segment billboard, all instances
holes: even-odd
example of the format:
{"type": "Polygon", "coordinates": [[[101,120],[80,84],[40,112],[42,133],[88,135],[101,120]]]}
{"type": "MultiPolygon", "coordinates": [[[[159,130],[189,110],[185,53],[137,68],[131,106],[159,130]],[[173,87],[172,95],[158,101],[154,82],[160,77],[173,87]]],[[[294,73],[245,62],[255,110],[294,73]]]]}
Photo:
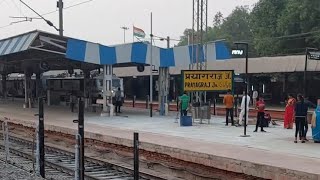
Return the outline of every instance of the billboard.
{"type": "Polygon", "coordinates": [[[229,89],[233,90],[233,85],[234,71],[232,70],[223,70],[219,71],[211,70],[183,70],[181,74],[182,74],[183,84],[182,82],[183,87],[183,91],[226,91],[229,89]]]}

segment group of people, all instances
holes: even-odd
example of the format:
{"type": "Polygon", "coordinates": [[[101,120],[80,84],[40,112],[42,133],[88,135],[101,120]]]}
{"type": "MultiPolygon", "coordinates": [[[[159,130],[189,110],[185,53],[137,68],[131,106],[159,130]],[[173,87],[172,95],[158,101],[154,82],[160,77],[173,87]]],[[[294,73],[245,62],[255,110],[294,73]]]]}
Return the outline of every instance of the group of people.
{"type": "MultiPolygon", "coordinates": [[[[256,101],[252,101],[254,102],[255,109],[257,110],[257,116],[256,129],[253,131],[255,132],[259,131],[258,130],[259,125],[261,129],[261,132],[267,132],[263,129],[265,122],[264,124],[265,118],[265,103],[262,97],[257,98],[260,100],[256,101]]],[[[225,106],[226,110],[226,126],[228,126],[229,122],[229,117],[230,115],[232,127],[233,126],[235,126],[233,114],[234,100],[234,98],[231,90],[228,90],[226,95],[224,97],[223,102],[225,106]]],[[[245,93],[244,92],[241,104],[241,113],[240,111],[238,126],[244,125],[244,123],[243,119],[246,113],[246,124],[248,124],[249,108],[249,107],[251,100],[249,95],[245,95],[245,93]],[[244,107],[247,106],[247,108],[244,107]]]]}
{"type": "MultiPolygon", "coordinates": [[[[306,137],[308,130],[308,120],[307,122],[308,109],[311,107],[316,107],[312,117],[311,125],[312,129],[312,137],[315,142],[320,142],[320,98],[318,101],[317,106],[313,104],[309,101],[299,94],[297,97],[297,101],[291,94],[289,96],[285,110],[284,123],[284,128],[289,129],[293,129],[293,123],[295,123],[296,130],[295,133],[295,138],[294,142],[297,143],[298,133],[300,141],[304,143],[309,140],[306,137]]],[[[256,128],[255,128],[254,132],[257,132],[259,127],[261,128],[261,132],[266,132],[263,127],[265,127],[271,120],[271,118],[266,118],[265,109],[265,103],[263,97],[258,97],[257,93],[253,93],[253,105],[256,110],[257,114],[256,128]]],[[[226,95],[224,96],[223,100],[226,110],[226,126],[230,125],[229,124],[229,116],[231,119],[231,125],[236,126],[234,119],[233,112],[234,105],[235,101],[231,90],[228,90],[226,95]]],[[[248,124],[249,107],[251,102],[252,102],[250,96],[244,93],[242,98],[241,107],[241,111],[239,117],[238,127],[244,125],[243,119],[246,113],[246,124],[248,124]],[[244,107],[247,106],[247,108],[244,107]]],[[[186,116],[189,106],[190,98],[185,91],[184,93],[180,98],[180,108],[181,116],[186,116]]]]}
{"type": "Polygon", "coordinates": [[[289,94],[285,110],[284,123],[284,128],[289,129],[293,129],[293,124],[295,123],[296,130],[295,131],[295,138],[294,143],[298,143],[298,133],[299,135],[299,139],[301,143],[305,143],[305,141],[308,141],[307,137],[308,127],[309,127],[308,123],[308,119],[307,117],[309,108],[312,107],[316,109],[313,113],[311,125],[312,127],[312,136],[314,141],[316,142],[320,142],[320,101],[319,99],[317,105],[315,105],[306,99],[300,94],[297,96],[297,100],[295,99],[293,95],[289,94]]]}

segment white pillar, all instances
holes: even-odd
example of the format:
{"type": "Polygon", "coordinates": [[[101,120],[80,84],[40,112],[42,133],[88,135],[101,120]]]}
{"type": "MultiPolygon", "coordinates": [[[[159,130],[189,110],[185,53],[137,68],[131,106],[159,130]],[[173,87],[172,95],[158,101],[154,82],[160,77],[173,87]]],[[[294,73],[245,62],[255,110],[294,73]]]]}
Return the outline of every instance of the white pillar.
{"type": "Polygon", "coordinates": [[[25,72],[24,81],[24,89],[25,87],[24,92],[25,100],[24,104],[24,108],[28,108],[28,85],[27,76],[25,72]]]}
{"type": "Polygon", "coordinates": [[[51,101],[50,90],[48,88],[47,93],[47,105],[50,106],[51,105],[51,101]]]}
{"type": "Polygon", "coordinates": [[[103,76],[103,113],[109,113],[110,116],[113,116],[113,112],[112,95],[112,83],[113,69],[112,65],[104,65],[103,76]]]}
{"type": "Polygon", "coordinates": [[[103,112],[107,112],[107,65],[104,65],[103,70],[103,112]]]}
{"type": "Polygon", "coordinates": [[[159,68],[159,103],[160,115],[165,115],[168,107],[167,101],[169,88],[169,68],[167,67],[163,67],[159,68]]]}
{"type": "Polygon", "coordinates": [[[83,73],[84,74],[83,87],[84,101],[85,109],[87,109],[89,105],[89,95],[90,91],[89,88],[91,87],[87,86],[88,81],[89,83],[90,81],[90,71],[86,70],[84,70],[83,73]]]}
{"type": "Polygon", "coordinates": [[[25,95],[25,99],[24,108],[32,108],[31,105],[32,107],[30,94],[31,96],[30,89],[30,84],[31,76],[30,74],[26,69],[25,73],[24,82],[25,90],[24,88],[25,95]]]}

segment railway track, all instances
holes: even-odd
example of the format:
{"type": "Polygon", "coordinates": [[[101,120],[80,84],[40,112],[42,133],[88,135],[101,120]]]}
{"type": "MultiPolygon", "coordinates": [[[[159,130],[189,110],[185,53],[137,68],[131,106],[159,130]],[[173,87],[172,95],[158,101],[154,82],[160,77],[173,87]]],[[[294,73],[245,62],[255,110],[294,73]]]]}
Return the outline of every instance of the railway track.
{"type": "MultiPolygon", "coordinates": [[[[74,179],[74,174],[75,162],[74,153],[72,153],[55,148],[50,147],[46,147],[45,150],[46,179],[59,180],[63,180],[74,179]]],[[[85,157],[85,179],[92,180],[103,180],[107,179],[120,180],[129,180],[133,179],[133,170],[117,165],[110,163],[104,162],[93,158],[85,157]]],[[[14,165],[31,173],[34,173],[34,163],[33,142],[23,139],[11,136],[9,136],[10,146],[10,156],[9,163],[14,165]]],[[[152,175],[144,173],[140,173],[140,180],[162,180],[163,178],[156,177],[152,175]]],[[[0,141],[0,160],[5,160],[5,148],[2,141],[0,141]]]]}

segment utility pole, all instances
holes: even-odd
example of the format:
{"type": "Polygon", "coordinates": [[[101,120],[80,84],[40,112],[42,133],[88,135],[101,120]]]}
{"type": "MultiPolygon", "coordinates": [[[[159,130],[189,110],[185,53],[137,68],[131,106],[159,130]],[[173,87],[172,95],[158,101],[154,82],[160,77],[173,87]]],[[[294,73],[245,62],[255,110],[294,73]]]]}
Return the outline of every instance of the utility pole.
{"type": "Polygon", "coordinates": [[[153,111],[152,113],[153,109],[153,73],[152,75],[153,71],[152,69],[153,65],[153,52],[152,54],[153,46],[153,24],[152,13],[151,11],[151,16],[150,21],[151,19],[151,25],[150,44],[151,45],[150,48],[150,95],[149,93],[150,99],[150,117],[154,116],[153,115],[153,111]]]}
{"type": "MultiPolygon", "coordinates": [[[[205,54],[204,50],[203,52],[204,41],[207,36],[208,26],[208,0],[193,0],[193,5],[192,26],[192,57],[191,64],[189,69],[202,71],[207,69],[207,64],[205,54]]],[[[201,104],[206,101],[206,92],[193,92],[192,96],[195,95],[196,99],[196,101],[200,103],[201,104]]]]}
{"type": "Polygon", "coordinates": [[[62,36],[63,36],[63,2],[64,1],[60,0],[57,2],[57,8],[59,8],[59,35],[62,36]]]}
{"type": "Polygon", "coordinates": [[[120,28],[124,30],[124,44],[126,41],[126,30],[129,30],[129,28],[125,26],[124,26],[120,28]]]}

